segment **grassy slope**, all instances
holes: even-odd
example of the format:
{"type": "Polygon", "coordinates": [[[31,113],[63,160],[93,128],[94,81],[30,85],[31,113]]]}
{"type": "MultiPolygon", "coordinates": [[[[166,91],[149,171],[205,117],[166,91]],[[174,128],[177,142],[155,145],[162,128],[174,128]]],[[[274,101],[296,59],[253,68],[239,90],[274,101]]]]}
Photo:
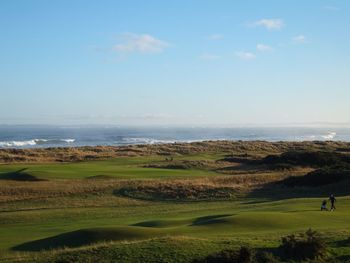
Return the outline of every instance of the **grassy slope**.
{"type": "MultiPolygon", "coordinates": [[[[261,202],[257,199],[215,202],[163,202],[157,201],[149,202],[117,197],[111,195],[99,196],[82,194],[74,197],[63,197],[7,203],[1,203],[0,224],[0,255],[4,258],[13,258],[16,253],[29,253],[12,250],[16,246],[18,251],[27,251],[40,249],[49,246],[56,247],[66,244],[72,239],[82,241],[75,244],[69,244],[73,247],[96,242],[113,241],[117,242],[97,249],[95,247],[64,252],[63,257],[83,262],[94,257],[109,260],[119,258],[122,262],[132,261],[144,256],[144,261],[152,262],[161,255],[170,261],[187,261],[196,256],[202,256],[212,251],[229,246],[237,246],[243,243],[248,243],[258,247],[276,246],[281,236],[296,231],[303,231],[310,227],[327,234],[331,240],[342,240],[349,236],[348,223],[350,219],[350,197],[339,198],[337,212],[319,212],[320,198],[292,199],[270,202],[261,202]],[[141,240],[131,246],[121,241],[135,242],[135,240],[141,240]],[[46,238],[45,242],[29,243],[46,238]],[[186,249],[191,243],[191,250],[186,249]],[[149,247],[154,252],[150,254],[149,247]]],[[[106,175],[118,178],[147,179],[176,178],[199,176],[215,176],[216,172],[203,169],[177,170],[141,167],[153,161],[163,161],[162,157],[138,157],[136,158],[120,158],[108,161],[87,162],[67,164],[21,164],[0,166],[0,174],[27,168],[26,172],[42,179],[57,180],[81,179],[98,175],[106,175]]],[[[207,155],[203,154],[176,158],[196,160],[217,159],[223,155],[207,155]]],[[[334,251],[340,255],[350,256],[350,248],[338,246],[334,251]]],[[[8,182],[0,180],[0,184],[8,182]]]]}
{"type": "MultiPolygon", "coordinates": [[[[227,240],[250,243],[254,239],[256,244],[264,245],[256,240],[260,238],[274,245],[281,235],[296,231],[302,231],[310,227],[317,230],[338,235],[340,239],[344,238],[349,235],[348,224],[350,217],[350,198],[343,198],[339,200],[338,212],[319,212],[318,207],[320,203],[319,199],[288,200],[276,202],[269,202],[258,204],[245,204],[226,202],[175,204],[154,203],[140,206],[93,209],[89,208],[71,209],[56,209],[40,211],[31,211],[4,213],[1,219],[1,228],[0,247],[4,253],[16,245],[31,241],[46,238],[81,229],[94,230],[98,237],[81,236],[82,241],[78,245],[87,245],[91,242],[108,241],[113,240],[117,241],[124,240],[144,239],[165,236],[184,236],[212,240],[227,240]]],[[[47,239],[45,244],[57,245],[53,239],[47,239]]],[[[69,236],[65,240],[76,239],[80,236],[69,236]]],[[[23,250],[31,250],[30,244],[23,250]]],[[[350,254],[350,250],[341,252],[350,254]]],[[[66,243],[58,242],[58,246],[66,243]]],[[[35,244],[40,247],[40,243],[35,244]]]]}
{"type": "MultiPolygon", "coordinates": [[[[162,161],[165,159],[161,157],[138,157],[128,158],[122,157],[110,160],[72,163],[34,164],[22,164],[0,165],[0,175],[6,173],[13,172],[25,169],[25,172],[42,179],[79,179],[101,175],[127,179],[151,179],[174,178],[179,178],[199,176],[207,176],[215,174],[215,173],[209,171],[193,169],[188,170],[149,168],[145,168],[142,166],[153,161],[162,161]]],[[[199,160],[203,159],[207,156],[193,156],[186,159],[199,160]]],[[[181,160],[182,158],[177,157],[176,160],[181,160]]]]}

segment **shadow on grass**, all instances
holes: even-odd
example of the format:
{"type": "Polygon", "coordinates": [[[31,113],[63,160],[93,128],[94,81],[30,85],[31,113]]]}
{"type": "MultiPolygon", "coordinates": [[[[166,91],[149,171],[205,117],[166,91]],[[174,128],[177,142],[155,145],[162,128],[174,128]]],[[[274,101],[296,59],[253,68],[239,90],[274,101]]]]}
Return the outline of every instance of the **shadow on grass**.
{"type": "Polygon", "coordinates": [[[279,181],[265,184],[258,188],[252,190],[247,196],[247,198],[252,198],[252,203],[256,202],[253,200],[263,200],[267,202],[272,201],[276,201],[285,199],[298,198],[323,198],[327,199],[329,195],[333,193],[337,196],[345,196],[350,194],[350,181],[349,179],[324,185],[311,184],[307,185],[288,185],[290,179],[288,178],[279,181]]]}
{"type": "Polygon", "coordinates": [[[6,180],[23,181],[46,181],[43,179],[37,178],[37,177],[25,172],[27,169],[28,168],[24,168],[17,171],[5,173],[1,173],[0,176],[0,180],[6,180]]]}
{"type": "Polygon", "coordinates": [[[73,248],[96,243],[101,242],[129,240],[142,239],[152,237],[158,234],[153,230],[141,230],[133,228],[127,227],[116,227],[114,228],[99,228],[83,229],[75,231],[69,232],[46,238],[28,242],[12,247],[12,250],[17,251],[38,251],[56,249],[65,247],[69,247],[73,248]]]}
{"type": "Polygon", "coordinates": [[[335,246],[338,247],[349,247],[350,245],[350,236],[349,238],[342,240],[341,240],[334,242],[335,246]]]}
{"type": "Polygon", "coordinates": [[[145,221],[134,224],[133,224],[130,226],[143,227],[154,228],[165,227],[169,225],[164,223],[164,222],[156,220],[152,220],[154,221],[145,221]]]}
{"type": "Polygon", "coordinates": [[[93,237],[89,233],[82,230],[66,233],[51,237],[37,240],[24,243],[19,245],[12,248],[12,250],[19,251],[36,251],[47,250],[66,247],[78,247],[89,243],[87,239],[91,239],[93,237]]]}
{"type": "Polygon", "coordinates": [[[159,220],[145,221],[141,222],[131,225],[132,226],[142,227],[149,228],[165,228],[169,227],[188,226],[199,226],[213,224],[220,223],[224,223],[227,221],[223,218],[231,216],[234,214],[223,214],[221,215],[213,215],[201,217],[196,218],[192,220],[159,220]]]}
{"type": "Polygon", "coordinates": [[[334,262],[336,263],[337,262],[350,262],[350,255],[342,255],[344,256],[340,256],[335,259],[339,260],[334,262]]]}
{"type": "Polygon", "coordinates": [[[110,180],[115,179],[115,177],[107,175],[93,175],[95,176],[90,176],[84,179],[89,180],[110,180]]]}
{"type": "Polygon", "coordinates": [[[236,172],[245,173],[256,173],[264,171],[266,171],[267,168],[266,167],[261,165],[257,165],[237,163],[236,165],[219,168],[215,170],[216,172],[221,173],[226,173],[233,172],[238,173],[236,172]]]}
{"type": "Polygon", "coordinates": [[[191,225],[194,226],[208,225],[210,224],[223,223],[227,221],[223,218],[231,216],[234,214],[223,214],[221,215],[213,215],[202,217],[200,217],[194,220],[191,225]]]}

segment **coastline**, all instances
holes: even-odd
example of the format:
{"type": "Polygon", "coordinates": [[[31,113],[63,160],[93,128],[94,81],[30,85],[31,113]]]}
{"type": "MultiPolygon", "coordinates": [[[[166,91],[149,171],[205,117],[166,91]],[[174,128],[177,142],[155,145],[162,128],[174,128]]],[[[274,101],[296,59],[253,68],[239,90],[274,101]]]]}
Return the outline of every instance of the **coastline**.
{"type": "Polygon", "coordinates": [[[257,141],[244,141],[212,140],[210,141],[205,141],[185,143],[176,143],[144,144],[117,146],[88,146],[66,147],[32,148],[20,149],[22,148],[0,148],[0,163],[6,164],[13,163],[49,163],[72,162],[100,160],[122,157],[163,156],[201,154],[217,152],[225,152],[234,154],[238,154],[260,152],[270,152],[278,154],[284,151],[293,150],[304,150],[350,152],[350,142],[340,141],[282,141],[274,142],[255,140],[257,141]]]}

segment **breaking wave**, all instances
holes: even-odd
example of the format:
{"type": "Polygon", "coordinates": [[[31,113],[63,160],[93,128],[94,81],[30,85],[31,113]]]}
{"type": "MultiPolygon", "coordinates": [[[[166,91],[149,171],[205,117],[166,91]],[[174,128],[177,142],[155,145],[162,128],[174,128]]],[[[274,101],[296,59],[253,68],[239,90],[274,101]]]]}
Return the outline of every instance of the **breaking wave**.
{"type": "Polygon", "coordinates": [[[229,140],[226,138],[221,138],[209,139],[205,138],[201,139],[180,139],[176,140],[172,139],[156,139],[152,138],[134,137],[126,137],[119,141],[115,142],[120,145],[124,145],[141,144],[160,144],[179,143],[186,143],[201,142],[209,140],[213,140],[218,141],[229,140]]]}
{"type": "Polygon", "coordinates": [[[120,143],[119,141],[116,143],[121,144],[119,143],[124,144],[159,144],[174,143],[178,141],[174,140],[166,140],[150,138],[137,138],[139,137],[134,138],[130,137],[126,137],[125,139],[124,137],[120,143]]]}
{"type": "Polygon", "coordinates": [[[317,140],[326,141],[330,141],[335,139],[337,135],[337,133],[335,132],[329,132],[326,134],[310,135],[306,135],[294,138],[297,141],[319,141],[317,140]]]}
{"type": "Polygon", "coordinates": [[[47,145],[66,144],[70,144],[75,142],[75,139],[31,139],[33,140],[14,141],[0,141],[0,147],[4,148],[15,147],[26,147],[42,145],[47,145]]]}
{"type": "Polygon", "coordinates": [[[332,140],[336,137],[337,133],[335,132],[330,132],[326,135],[323,135],[322,138],[326,140],[332,140]]]}

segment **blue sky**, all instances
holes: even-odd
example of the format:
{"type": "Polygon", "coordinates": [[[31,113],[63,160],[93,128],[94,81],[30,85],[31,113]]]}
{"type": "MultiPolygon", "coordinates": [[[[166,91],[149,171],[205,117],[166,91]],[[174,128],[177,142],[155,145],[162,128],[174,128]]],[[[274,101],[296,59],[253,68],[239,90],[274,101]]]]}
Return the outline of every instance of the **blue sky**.
{"type": "Polygon", "coordinates": [[[349,53],[350,39],[350,0],[311,0],[305,1],[285,0],[251,1],[211,0],[142,1],[74,0],[47,1],[43,0],[1,0],[0,5],[0,124],[106,124],[129,125],[245,125],[331,123],[350,123],[349,53]]]}

